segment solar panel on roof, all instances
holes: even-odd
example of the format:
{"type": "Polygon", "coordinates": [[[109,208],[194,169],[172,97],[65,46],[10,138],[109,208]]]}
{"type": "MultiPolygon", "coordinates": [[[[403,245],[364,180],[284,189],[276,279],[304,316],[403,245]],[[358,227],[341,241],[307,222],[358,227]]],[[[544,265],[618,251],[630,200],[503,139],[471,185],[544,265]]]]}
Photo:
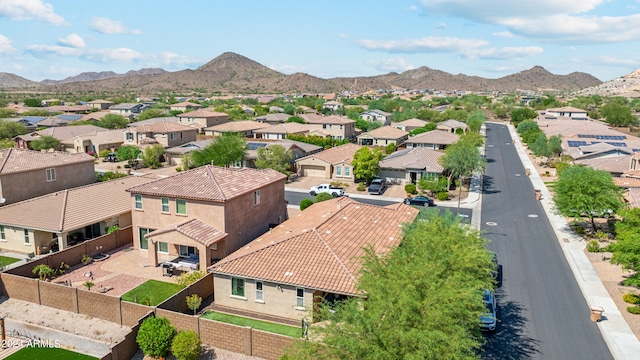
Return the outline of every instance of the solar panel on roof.
{"type": "Polygon", "coordinates": [[[585,141],[579,141],[569,140],[568,142],[568,146],[571,147],[575,147],[586,146],[587,144],[587,142],[585,141]]]}
{"type": "Polygon", "coordinates": [[[618,147],[627,147],[627,144],[623,142],[605,142],[608,144],[618,147]]]}
{"type": "Polygon", "coordinates": [[[636,148],[634,148],[631,150],[635,153],[636,152],[640,152],[640,149],[636,148]]]}
{"type": "Polygon", "coordinates": [[[255,150],[259,148],[265,147],[268,144],[264,143],[260,143],[251,142],[247,143],[247,149],[250,150],[255,150]]]}

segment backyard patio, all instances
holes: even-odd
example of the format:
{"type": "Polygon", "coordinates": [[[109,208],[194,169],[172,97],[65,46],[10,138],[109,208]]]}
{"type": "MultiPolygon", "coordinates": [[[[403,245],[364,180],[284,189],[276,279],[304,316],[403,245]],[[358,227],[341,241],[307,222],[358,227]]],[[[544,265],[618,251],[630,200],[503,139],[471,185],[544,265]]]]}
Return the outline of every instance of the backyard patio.
{"type": "MultiPolygon", "coordinates": [[[[126,246],[107,253],[109,257],[100,261],[93,261],[87,265],[81,263],[66,270],[64,274],[54,278],[52,283],[65,284],[86,289],[85,283],[89,282],[93,283],[91,290],[115,296],[120,296],[150,279],[166,282],[174,283],[174,277],[165,276],[166,269],[161,266],[153,267],[149,265],[148,255],[146,251],[134,250],[131,246],[126,246]]],[[[168,262],[175,260],[175,256],[158,254],[160,262],[168,262]]],[[[178,275],[181,271],[177,271],[173,274],[178,275]]]]}

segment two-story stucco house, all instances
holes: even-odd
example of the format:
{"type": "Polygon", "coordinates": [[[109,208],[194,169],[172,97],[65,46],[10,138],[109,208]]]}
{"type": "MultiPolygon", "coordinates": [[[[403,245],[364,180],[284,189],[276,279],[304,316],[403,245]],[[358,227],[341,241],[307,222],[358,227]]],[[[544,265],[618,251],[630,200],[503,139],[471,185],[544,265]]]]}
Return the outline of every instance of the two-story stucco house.
{"type": "Polygon", "coordinates": [[[10,204],[65,189],[93,183],[95,179],[94,158],[84,153],[74,154],[63,152],[44,152],[14,148],[0,149],[0,197],[4,199],[4,204],[10,204]]]}
{"type": "Polygon", "coordinates": [[[146,108],[146,104],[136,103],[138,104],[130,103],[122,103],[120,104],[112,105],[109,109],[110,113],[117,114],[122,116],[131,118],[140,113],[146,108]]]}
{"type": "Polygon", "coordinates": [[[272,229],[211,267],[214,277],[215,309],[283,323],[298,324],[302,318],[313,319],[314,303],[324,300],[331,302],[347,297],[362,296],[357,287],[361,264],[359,260],[364,256],[365,246],[370,246],[378,253],[384,253],[401,244],[403,224],[413,222],[419,211],[415,208],[400,203],[383,207],[361,203],[350,198],[342,197],[314,204],[297,216],[272,229]]]}
{"type": "Polygon", "coordinates": [[[124,135],[125,136],[124,145],[139,145],[155,141],[164,147],[172,147],[181,145],[196,140],[198,129],[191,127],[171,122],[161,121],[154,123],[128,127],[124,135]]]}
{"type": "Polygon", "coordinates": [[[128,189],[131,194],[134,248],[148,251],[150,264],[154,266],[158,265],[158,252],[190,258],[197,258],[201,269],[205,269],[213,262],[226,256],[249,242],[268,230],[269,228],[286,220],[287,214],[284,196],[284,184],[286,176],[271,169],[263,170],[244,168],[226,168],[211,166],[204,166],[128,189]]]}
{"type": "Polygon", "coordinates": [[[371,122],[377,122],[383,125],[383,126],[387,126],[391,125],[392,118],[392,114],[381,110],[371,110],[363,112],[359,117],[364,120],[371,122]]]}
{"type": "Polygon", "coordinates": [[[303,114],[299,116],[304,119],[309,128],[313,130],[319,130],[331,136],[331,138],[339,140],[350,139],[355,135],[355,121],[344,117],[332,115],[330,116],[325,116],[314,114],[303,114]]]}
{"type": "Polygon", "coordinates": [[[197,127],[202,133],[204,128],[205,128],[222,124],[229,122],[228,114],[222,112],[218,112],[212,111],[205,109],[197,109],[199,110],[192,111],[185,113],[179,114],[176,116],[179,120],[179,124],[188,126],[197,127]]]}

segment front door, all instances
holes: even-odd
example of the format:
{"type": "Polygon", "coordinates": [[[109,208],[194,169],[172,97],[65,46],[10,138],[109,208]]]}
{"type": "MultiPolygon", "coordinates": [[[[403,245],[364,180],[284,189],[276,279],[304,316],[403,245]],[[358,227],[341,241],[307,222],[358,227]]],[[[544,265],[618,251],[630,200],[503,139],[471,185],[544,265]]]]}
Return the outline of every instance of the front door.
{"type": "Polygon", "coordinates": [[[415,172],[410,172],[410,180],[412,184],[416,184],[417,178],[417,173],[415,172]]]}

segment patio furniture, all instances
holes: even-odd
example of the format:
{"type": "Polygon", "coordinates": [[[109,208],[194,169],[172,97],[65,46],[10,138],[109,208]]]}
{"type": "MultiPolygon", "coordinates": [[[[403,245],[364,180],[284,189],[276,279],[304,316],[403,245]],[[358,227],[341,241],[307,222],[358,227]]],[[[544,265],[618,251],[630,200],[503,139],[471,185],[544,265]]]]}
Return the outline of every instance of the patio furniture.
{"type": "Polygon", "coordinates": [[[199,266],[199,262],[197,260],[189,259],[182,259],[177,262],[177,266],[187,268],[191,270],[198,270],[199,266]]]}

